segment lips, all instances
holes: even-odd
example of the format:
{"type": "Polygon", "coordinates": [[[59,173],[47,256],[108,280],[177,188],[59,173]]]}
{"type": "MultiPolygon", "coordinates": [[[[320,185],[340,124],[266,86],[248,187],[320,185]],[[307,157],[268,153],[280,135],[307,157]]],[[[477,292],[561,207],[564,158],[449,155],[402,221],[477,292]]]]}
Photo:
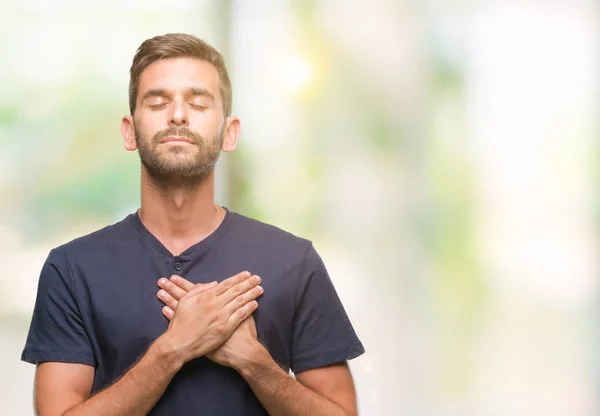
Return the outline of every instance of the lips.
{"type": "Polygon", "coordinates": [[[160,142],[161,144],[165,143],[181,143],[194,144],[193,141],[185,137],[182,137],[170,136],[160,140],[159,144],[160,142]]]}

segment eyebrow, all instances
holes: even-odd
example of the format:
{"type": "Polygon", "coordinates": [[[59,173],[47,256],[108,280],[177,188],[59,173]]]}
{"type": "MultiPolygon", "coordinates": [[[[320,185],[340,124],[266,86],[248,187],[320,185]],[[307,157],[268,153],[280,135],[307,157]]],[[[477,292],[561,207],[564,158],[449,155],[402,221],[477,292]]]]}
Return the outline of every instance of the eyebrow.
{"type": "Polygon", "coordinates": [[[211,92],[207,89],[203,88],[197,88],[191,87],[193,88],[188,89],[188,94],[195,96],[204,96],[210,98],[213,102],[214,104],[215,98],[211,92]]]}
{"type": "Polygon", "coordinates": [[[168,95],[165,89],[151,89],[147,91],[146,91],[142,97],[142,101],[143,101],[148,98],[153,97],[159,96],[160,97],[165,97],[168,95]]]}
{"type": "MultiPolygon", "coordinates": [[[[204,96],[210,98],[214,104],[215,99],[214,95],[207,89],[203,88],[192,87],[187,89],[186,95],[199,96],[204,96]]],[[[142,97],[142,102],[148,98],[153,97],[168,97],[169,95],[165,89],[151,89],[146,91],[142,97]]]]}

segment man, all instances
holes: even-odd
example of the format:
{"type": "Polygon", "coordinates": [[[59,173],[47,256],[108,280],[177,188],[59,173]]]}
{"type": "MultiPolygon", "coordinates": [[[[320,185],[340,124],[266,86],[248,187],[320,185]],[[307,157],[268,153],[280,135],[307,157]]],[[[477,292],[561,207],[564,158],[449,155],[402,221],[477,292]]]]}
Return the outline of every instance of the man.
{"type": "Polygon", "coordinates": [[[169,34],[144,41],[133,59],[129,92],[130,116],[123,117],[121,131],[127,151],[139,151],[141,162],[141,208],[118,223],[52,250],[42,269],[34,313],[22,360],[37,364],[35,380],[35,408],[41,416],[112,415],[356,415],[355,389],[346,361],[364,352],[320,259],[310,242],[227,210],[214,203],[214,167],[220,153],[235,150],[241,122],[231,115],[231,83],[221,55],[206,43],[191,35],[169,34]]]}

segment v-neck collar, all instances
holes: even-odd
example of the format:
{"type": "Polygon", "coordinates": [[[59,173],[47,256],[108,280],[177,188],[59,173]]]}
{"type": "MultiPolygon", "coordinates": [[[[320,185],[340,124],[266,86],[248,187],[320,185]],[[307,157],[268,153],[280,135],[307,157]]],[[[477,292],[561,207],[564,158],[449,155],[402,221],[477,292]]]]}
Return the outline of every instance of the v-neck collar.
{"type": "Polygon", "coordinates": [[[137,211],[129,215],[127,219],[134,227],[143,240],[151,246],[162,255],[169,259],[177,258],[183,260],[191,259],[196,255],[208,248],[218,241],[227,231],[231,223],[233,214],[224,206],[225,212],[225,216],[215,231],[205,238],[189,247],[179,255],[175,256],[145,227],[137,211]]]}

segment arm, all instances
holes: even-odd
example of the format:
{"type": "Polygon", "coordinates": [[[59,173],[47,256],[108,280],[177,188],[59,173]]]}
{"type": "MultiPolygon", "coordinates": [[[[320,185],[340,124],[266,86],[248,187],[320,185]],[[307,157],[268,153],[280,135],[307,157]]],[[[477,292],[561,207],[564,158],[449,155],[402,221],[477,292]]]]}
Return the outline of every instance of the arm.
{"type": "Polygon", "coordinates": [[[146,415],[162,395],[171,379],[183,364],[179,358],[169,346],[167,340],[161,336],[148,350],[144,356],[121,378],[110,387],[89,398],[94,376],[94,367],[83,364],[48,362],[37,365],[35,379],[35,401],[36,413],[41,416],[110,415],[146,415]]]}
{"type": "Polygon", "coordinates": [[[111,386],[89,398],[94,376],[93,367],[88,365],[54,362],[41,363],[36,372],[35,400],[38,414],[42,416],[118,415],[146,415],[162,395],[172,378],[187,361],[207,354],[225,341],[239,324],[245,320],[256,308],[257,304],[253,300],[261,293],[255,289],[260,280],[257,276],[251,277],[250,273],[243,272],[218,284],[196,285],[179,303],[177,318],[172,319],[166,332],[153,343],[141,359],[111,386]]]}
{"type": "MultiPolygon", "coordinates": [[[[217,363],[236,369],[248,383],[258,399],[271,416],[284,415],[326,415],[330,416],[357,415],[356,395],[352,378],[346,362],[343,362],[299,372],[296,381],[279,367],[262,344],[257,339],[256,327],[253,318],[249,317],[237,327],[229,339],[216,349],[209,353],[207,357],[217,363]]],[[[171,282],[161,279],[159,285],[163,290],[159,291],[159,297],[166,305],[162,313],[170,320],[176,317],[175,311],[178,307],[178,303],[194,285],[181,277],[174,276],[171,282]]]]}
{"type": "Polygon", "coordinates": [[[297,381],[282,370],[261,344],[252,356],[250,360],[241,365],[238,370],[250,386],[257,397],[271,416],[284,415],[296,416],[304,415],[353,416],[358,414],[355,389],[349,368],[345,362],[305,371],[297,374],[297,381]]]}

